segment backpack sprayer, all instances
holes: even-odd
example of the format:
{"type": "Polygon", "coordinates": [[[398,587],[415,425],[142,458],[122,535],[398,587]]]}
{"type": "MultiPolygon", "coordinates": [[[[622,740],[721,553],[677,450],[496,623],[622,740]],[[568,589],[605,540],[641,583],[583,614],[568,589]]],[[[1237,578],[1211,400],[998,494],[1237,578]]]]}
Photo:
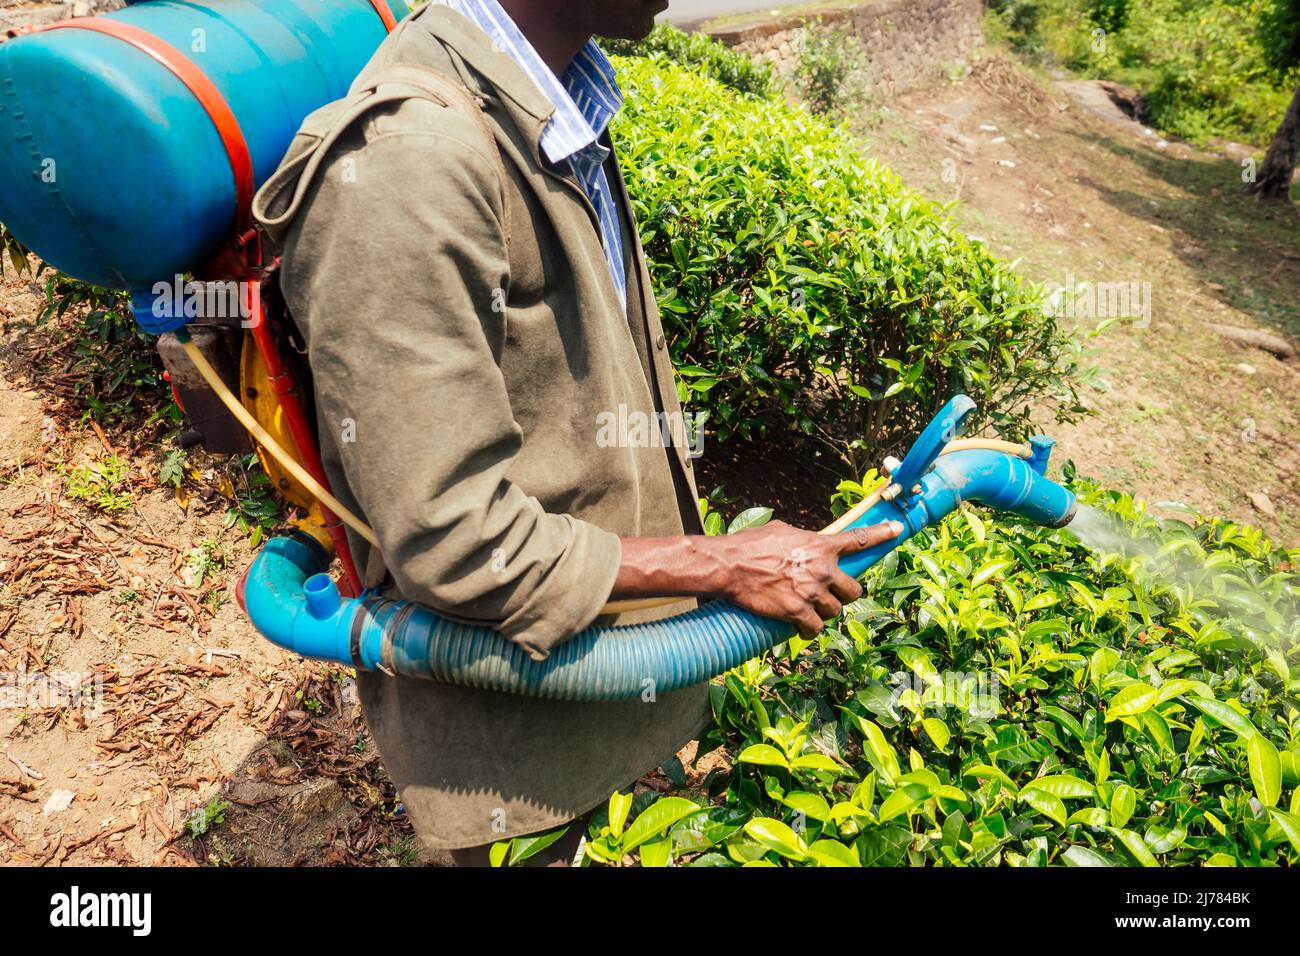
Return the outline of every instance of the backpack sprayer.
{"type": "Polygon", "coordinates": [[[306,115],[347,93],[350,84],[407,10],[404,0],[230,0],[131,3],[125,10],[6,32],[0,42],[0,219],[20,241],[62,272],[92,284],[129,291],[134,318],[146,332],[156,333],[167,379],[192,428],[180,439],[183,447],[200,443],[213,453],[246,453],[254,447],[279,494],[306,513],[296,526],[340,558],[345,589],[357,594],[359,583],[341,523],[309,488],[324,481],[304,387],[310,371],[294,343],[295,331],[277,296],[275,260],[264,262],[250,212],[255,189],[273,173],[306,115]]]}
{"type": "MultiPolygon", "coordinates": [[[[189,440],[218,453],[246,452],[251,444],[283,498],[306,511],[291,532],[264,544],[239,585],[239,601],[260,633],[278,645],[307,657],[374,670],[565,701],[636,698],[648,685],[665,692],[704,682],[790,637],[795,628],[716,600],[687,613],[641,624],[590,626],[539,661],[492,628],[457,623],[415,603],[360,593],[343,523],[378,547],[373,531],[331,494],[321,465],[309,406],[308,369],[276,287],[277,261],[264,262],[250,213],[253,193],[275,170],[306,114],[342,96],[401,14],[388,0],[212,0],[195,3],[153,0],[101,17],[75,19],[8,34],[0,50],[0,221],[42,258],[76,279],[130,291],[134,317],[145,331],[160,334],[158,345],[169,379],[190,424],[189,440]],[[334,556],[341,562],[340,582],[327,573],[334,556]],[[212,308],[225,296],[235,308],[212,308]]],[[[899,537],[840,560],[840,568],[855,578],[913,534],[971,500],[1049,526],[1063,526],[1076,514],[1075,496],[1044,476],[1053,441],[1037,436],[1026,445],[979,439],[953,440],[976,404],[959,394],[929,423],[902,461],[886,460],[887,483],[827,528],[825,534],[895,519],[905,528],[899,537]]],[[[681,599],[611,602],[606,612],[633,611],[681,599]]]]}

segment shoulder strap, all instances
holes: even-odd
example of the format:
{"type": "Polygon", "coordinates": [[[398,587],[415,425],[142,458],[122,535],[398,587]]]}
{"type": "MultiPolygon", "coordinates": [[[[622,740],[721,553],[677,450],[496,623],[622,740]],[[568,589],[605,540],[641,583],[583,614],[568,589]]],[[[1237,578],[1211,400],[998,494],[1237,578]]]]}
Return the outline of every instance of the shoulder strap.
{"type": "MultiPolygon", "coordinates": [[[[319,169],[337,140],[359,120],[379,107],[417,97],[428,98],[443,106],[458,108],[475,120],[496,163],[502,202],[504,237],[508,248],[511,240],[511,208],[506,171],[496,139],[483,111],[483,98],[471,92],[461,81],[431,67],[400,63],[386,66],[356,81],[348,96],[316,110],[305,119],[277,170],[256,193],[252,208],[256,220],[274,241],[282,241],[319,169]]],[[[378,548],[369,549],[361,583],[368,589],[379,588],[389,576],[383,556],[378,548]]]]}
{"type": "Polygon", "coordinates": [[[461,82],[434,69],[413,64],[397,63],[382,68],[357,82],[347,97],[320,108],[307,117],[277,170],[257,192],[253,204],[255,218],[273,239],[280,240],[294,218],[313,179],[335,143],[355,122],[383,105],[405,101],[415,96],[432,100],[442,106],[456,106],[474,119],[496,161],[503,209],[505,240],[508,247],[511,239],[511,215],[506,171],[495,137],[484,113],[482,100],[469,91],[461,82]]]}

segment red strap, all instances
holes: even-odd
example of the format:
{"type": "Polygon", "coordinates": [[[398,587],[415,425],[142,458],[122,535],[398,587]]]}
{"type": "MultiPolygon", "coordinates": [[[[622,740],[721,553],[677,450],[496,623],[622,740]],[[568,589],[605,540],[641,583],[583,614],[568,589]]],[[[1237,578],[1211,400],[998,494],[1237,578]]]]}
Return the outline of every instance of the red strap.
{"type": "Polygon", "coordinates": [[[385,26],[387,32],[391,33],[397,24],[396,18],[385,0],[370,0],[370,2],[378,14],[385,26]]]}
{"type": "Polygon", "coordinates": [[[207,113],[223,143],[234,176],[236,199],[236,229],[243,228],[251,219],[251,205],[255,189],[254,174],[250,153],[237,119],[223,95],[197,65],[164,40],[131,24],[116,19],[88,17],[56,22],[35,28],[33,33],[62,28],[77,28],[103,33],[127,43],[148,55],[170,71],[191,91],[207,113]]]}
{"type": "MultiPolygon", "coordinates": [[[[236,198],[236,230],[243,230],[251,221],[251,206],[255,190],[254,174],[250,153],[237,119],[223,95],[197,65],[164,40],[146,31],[123,21],[109,18],[82,17],[24,29],[5,31],[7,36],[67,28],[85,29],[112,36],[137,48],[165,67],[184,83],[207,113],[223,143],[234,178],[236,198]]],[[[369,0],[381,19],[388,33],[396,27],[396,19],[385,0],[369,0]]]]}

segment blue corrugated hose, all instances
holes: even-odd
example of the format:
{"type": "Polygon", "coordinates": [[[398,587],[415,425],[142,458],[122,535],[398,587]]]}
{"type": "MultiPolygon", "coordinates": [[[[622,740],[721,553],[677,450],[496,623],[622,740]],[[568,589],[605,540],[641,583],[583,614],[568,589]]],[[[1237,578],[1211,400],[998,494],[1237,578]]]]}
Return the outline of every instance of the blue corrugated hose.
{"type": "MultiPolygon", "coordinates": [[[[521,647],[493,629],[456,623],[412,602],[374,597],[342,600],[325,570],[328,556],[313,540],[300,536],[273,538],[251,565],[243,590],[244,606],[257,629],[276,644],[304,656],[375,670],[531,696],[577,701],[630,699],[650,690],[661,693],[701,683],[765,651],[795,633],[791,625],[757,616],[727,602],[713,601],[693,611],[649,623],[588,628],[557,647],[545,661],[533,661],[521,647]]],[[[878,502],[849,527],[896,520],[906,529],[897,538],[841,560],[840,567],[855,577],[922,528],[943,518],[964,501],[977,502],[1051,527],[1066,524],[1076,512],[1074,494],[1043,476],[1050,441],[1037,438],[1032,462],[996,451],[964,450],[933,460],[914,487],[892,500],[878,502]]]]}

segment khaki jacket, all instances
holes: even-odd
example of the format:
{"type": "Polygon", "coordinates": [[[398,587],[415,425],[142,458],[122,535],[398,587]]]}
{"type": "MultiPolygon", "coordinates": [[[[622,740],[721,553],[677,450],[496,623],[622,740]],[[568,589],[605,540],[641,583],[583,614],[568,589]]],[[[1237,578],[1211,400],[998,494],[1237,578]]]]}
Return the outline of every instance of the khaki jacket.
{"type": "MultiPolygon", "coordinates": [[[[681,420],[672,368],[621,174],[612,160],[608,174],[623,210],[629,305],[624,312],[604,257],[596,214],[575,179],[543,161],[538,142],[552,107],[524,72],[474,25],[446,7],[433,6],[399,24],[354,85],[354,94],[402,63],[432,68],[461,82],[483,107],[476,117],[471,99],[441,101],[381,82],[374,106],[341,130],[336,107],[309,116],[280,170],[258,194],[255,211],[274,241],[283,244],[282,289],[308,344],[324,466],[337,496],[370,524],[381,543],[382,559],[354,534],[349,540],[371,586],[389,577],[386,589],[457,619],[494,625],[538,658],[593,621],[611,591],[620,559],[619,536],[700,533],[687,443],[664,448],[656,428],[611,437],[610,421],[681,420]]],[[[359,675],[363,708],[389,771],[421,836],[435,848],[465,847],[550,827],[592,808],[692,739],[708,719],[706,686],[642,701],[584,704],[537,700],[403,678],[359,675]]],[[[625,623],[689,609],[688,601],[663,611],[621,618],[625,623]]]]}

